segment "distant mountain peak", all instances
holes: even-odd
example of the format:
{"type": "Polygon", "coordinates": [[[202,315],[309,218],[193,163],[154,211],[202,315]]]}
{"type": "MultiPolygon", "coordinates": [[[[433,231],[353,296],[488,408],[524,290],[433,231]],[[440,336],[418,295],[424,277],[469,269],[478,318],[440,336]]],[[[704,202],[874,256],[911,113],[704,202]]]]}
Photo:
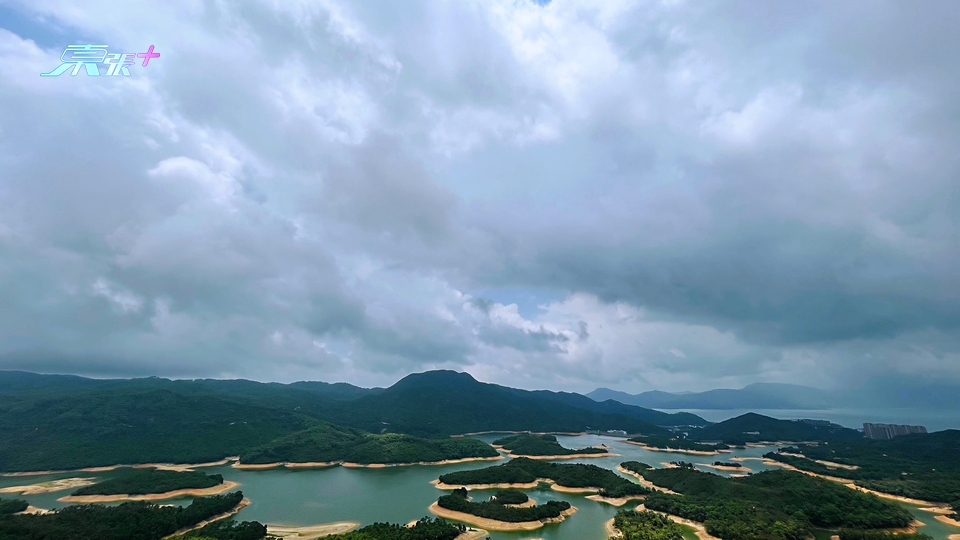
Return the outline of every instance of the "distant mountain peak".
{"type": "Polygon", "coordinates": [[[448,385],[453,386],[476,385],[481,384],[472,376],[469,373],[450,370],[433,370],[420,373],[415,373],[408,375],[400,380],[389,388],[405,388],[421,386],[448,385]]]}

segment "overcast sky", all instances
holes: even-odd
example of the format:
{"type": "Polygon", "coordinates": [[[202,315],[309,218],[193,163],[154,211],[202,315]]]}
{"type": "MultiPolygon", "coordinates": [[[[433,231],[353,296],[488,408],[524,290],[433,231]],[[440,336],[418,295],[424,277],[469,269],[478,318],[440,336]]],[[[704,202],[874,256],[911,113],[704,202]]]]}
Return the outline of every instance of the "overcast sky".
{"type": "Polygon", "coordinates": [[[343,1],[339,0],[137,1],[0,0],[0,368],[98,376],[241,377],[267,381],[320,380],[384,386],[413,371],[442,368],[468,371],[479,379],[519,387],[587,391],[601,385],[624,390],[698,390],[771,380],[835,388],[871,376],[960,382],[960,150],[960,3],[952,1],[640,2],[622,0],[343,1]],[[39,77],[57,67],[66,44],[107,44],[112,52],[143,52],[152,44],[160,56],[125,77],[39,77]]]}

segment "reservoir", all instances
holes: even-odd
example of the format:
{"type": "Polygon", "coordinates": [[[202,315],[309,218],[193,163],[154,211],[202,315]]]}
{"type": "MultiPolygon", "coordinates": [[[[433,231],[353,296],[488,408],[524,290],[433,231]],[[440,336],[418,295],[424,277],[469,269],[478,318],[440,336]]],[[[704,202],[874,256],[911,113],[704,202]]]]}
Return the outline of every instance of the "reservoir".
{"type": "MultiPolygon", "coordinates": [[[[500,463],[483,461],[439,466],[413,466],[360,469],[340,467],[294,471],[283,469],[252,471],[223,466],[199,469],[210,474],[222,474],[224,479],[241,483],[239,488],[253,503],[236,515],[237,521],[254,520],[267,524],[306,525],[339,521],[355,521],[365,525],[379,521],[405,523],[430,515],[427,509],[443,492],[429,483],[442,474],[460,470],[481,468],[500,463]]],[[[539,503],[552,499],[569,501],[578,511],[562,523],[548,525],[536,531],[516,532],[489,532],[492,540],[519,540],[537,538],[548,540],[605,540],[604,522],[612,518],[618,509],[606,504],[586,499],[586,494],[559,493],[542,484],[539,489],[527,490],[527,494],[539,503]]],[[[569,449],[604,444],[620,456],[557,461],[568,463],[589,463],[614,470],[623,461],[637,460],[660,468],[661,462],[680,461],[707,464],[735,457],[758,457],[777,448],[771,447],[737,449],[714,456],[652,451],[609,437],[586,435],[582,436],[558,436],[559,442],[569,449]]],[[[105,478],[117,476],[118,470],[99,473],[63,473],[42,476],[0,477],[0,488],[79,476],[105,478]]],[[[960,530],[941,523],[932,514],[904,504],[925,525],[918,530],[938,540],[946,540],[950,534],[959,534],[960,530]]],[[[69,494],[69,490],[55,493],[16,497],[25,499],[33,506],[50,509],[64,506],[57,498],[69,494]]],[[[758,459],[741,462],[749,470],[757,472],[771,468],[758,459]]],[[[487,499],[493,491],[472,491],[474,498],[487,499]]],[[[490,443],[501,436],[490,434],[475,437],[490,443]]],[[[169,500],[162,503],[189,504],[190,498],[169,500]]],[[[703,467],[702,470],[724,475],[729,473],[703,467]]],[[[817,538],[827,540],[830,534],[820,533],[817,538]]],[[[634,508],[638,502],[632,502],[621,508],[634,508]]],[[[687,538],[695,539],[691,528],[687,538]]]]}

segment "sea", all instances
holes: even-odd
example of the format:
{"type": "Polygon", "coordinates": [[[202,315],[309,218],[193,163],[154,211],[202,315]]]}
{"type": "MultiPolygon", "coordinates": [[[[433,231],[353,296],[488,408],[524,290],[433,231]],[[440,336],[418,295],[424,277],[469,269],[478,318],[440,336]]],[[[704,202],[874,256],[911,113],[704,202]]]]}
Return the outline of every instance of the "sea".
{"type": "MultiPolygon", "coordinates": [[[[849,428],[862,428],[863,422],[920,425],[926,427],[930,432],[951,429],[960,429],[960,409],[896,408],[849,409],[844,408],[836,409],[749,409],[716,410],[698,409],[685,409],[681,411],[693,413],[711,422],[718,422],[750,412],[781,419],[818,419],[827,420],[849,428]]],[[[661,411],[671,413],[680,411],[663,409],[661,411]]]]}

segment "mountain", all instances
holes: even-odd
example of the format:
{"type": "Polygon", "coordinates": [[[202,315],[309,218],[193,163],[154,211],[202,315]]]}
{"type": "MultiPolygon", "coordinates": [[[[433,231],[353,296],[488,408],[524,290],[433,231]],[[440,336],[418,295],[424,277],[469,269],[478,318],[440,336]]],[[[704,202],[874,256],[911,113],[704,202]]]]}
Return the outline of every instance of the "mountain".
{"type": "Polygon", "coordinates": [[[587,394],[592,400],[603,401],[612,399],[622,403],[636,406],[661,409],[817,409],[828,408],[836,404],[836,400],[831,393],[819,389],[797,385],[773,383],[755,383],[740,389],[718,389],[696,393],[671,393],[659,391],[650,391],[634,395],[601,387],[587,394]]]}
{"type": "Polygon", "coordinates": [[[578,394],[543,391],[526,391],[477,381],[469,374],[450,371],[432,371],[408,376],[381,392],[337,404],[330,414],[329,421],[372,431],[388,430],[419,435],[453,434],[486,431],[542,431],[575,432],[591,429],[601,430],[620,429],[633,433],[664,433],[662,426],[689,425],[706,425],[706,420],[686,413],[672,414],[616,403],[598,403],[578,394]]]}
{"type": "Polygon", "coordinates": [[[864,437],[859,431],[843,427],[836,424],[817,424],[802,420],[781,420],[754,413],[748,413],[743,415],[698,429],[690,431],[688,438],[703,441],[721,441],[731,444],[742,444],[746,442],[769,441],[811,441],[834,440],[859,440],[864,437]]]}
{"type": "Polygon", "coordinates": [[[578,394],[525,391],[476,381],[466,373],[439,371],[410,375],[387,389],[365,389],[342,383],[301,382],[290,384],[266,383],[244,380],[170,380],[157,377],[103,380],[78,377],[0,371],[0,458],[0,471],[80,468],[125,463],[166,462],[204,462],[241,454],[283,438],[324,425],[365,430],[372,433],[390,432],[424,436],[439,436],[480,431],[514,430],[579,432],[588,429],[622,429],[631,433],[658,434],[666,431],[662,426],[707,424],[703,419],[686,413],[670,414],[612,402],[599,403],[578,394]]]}

